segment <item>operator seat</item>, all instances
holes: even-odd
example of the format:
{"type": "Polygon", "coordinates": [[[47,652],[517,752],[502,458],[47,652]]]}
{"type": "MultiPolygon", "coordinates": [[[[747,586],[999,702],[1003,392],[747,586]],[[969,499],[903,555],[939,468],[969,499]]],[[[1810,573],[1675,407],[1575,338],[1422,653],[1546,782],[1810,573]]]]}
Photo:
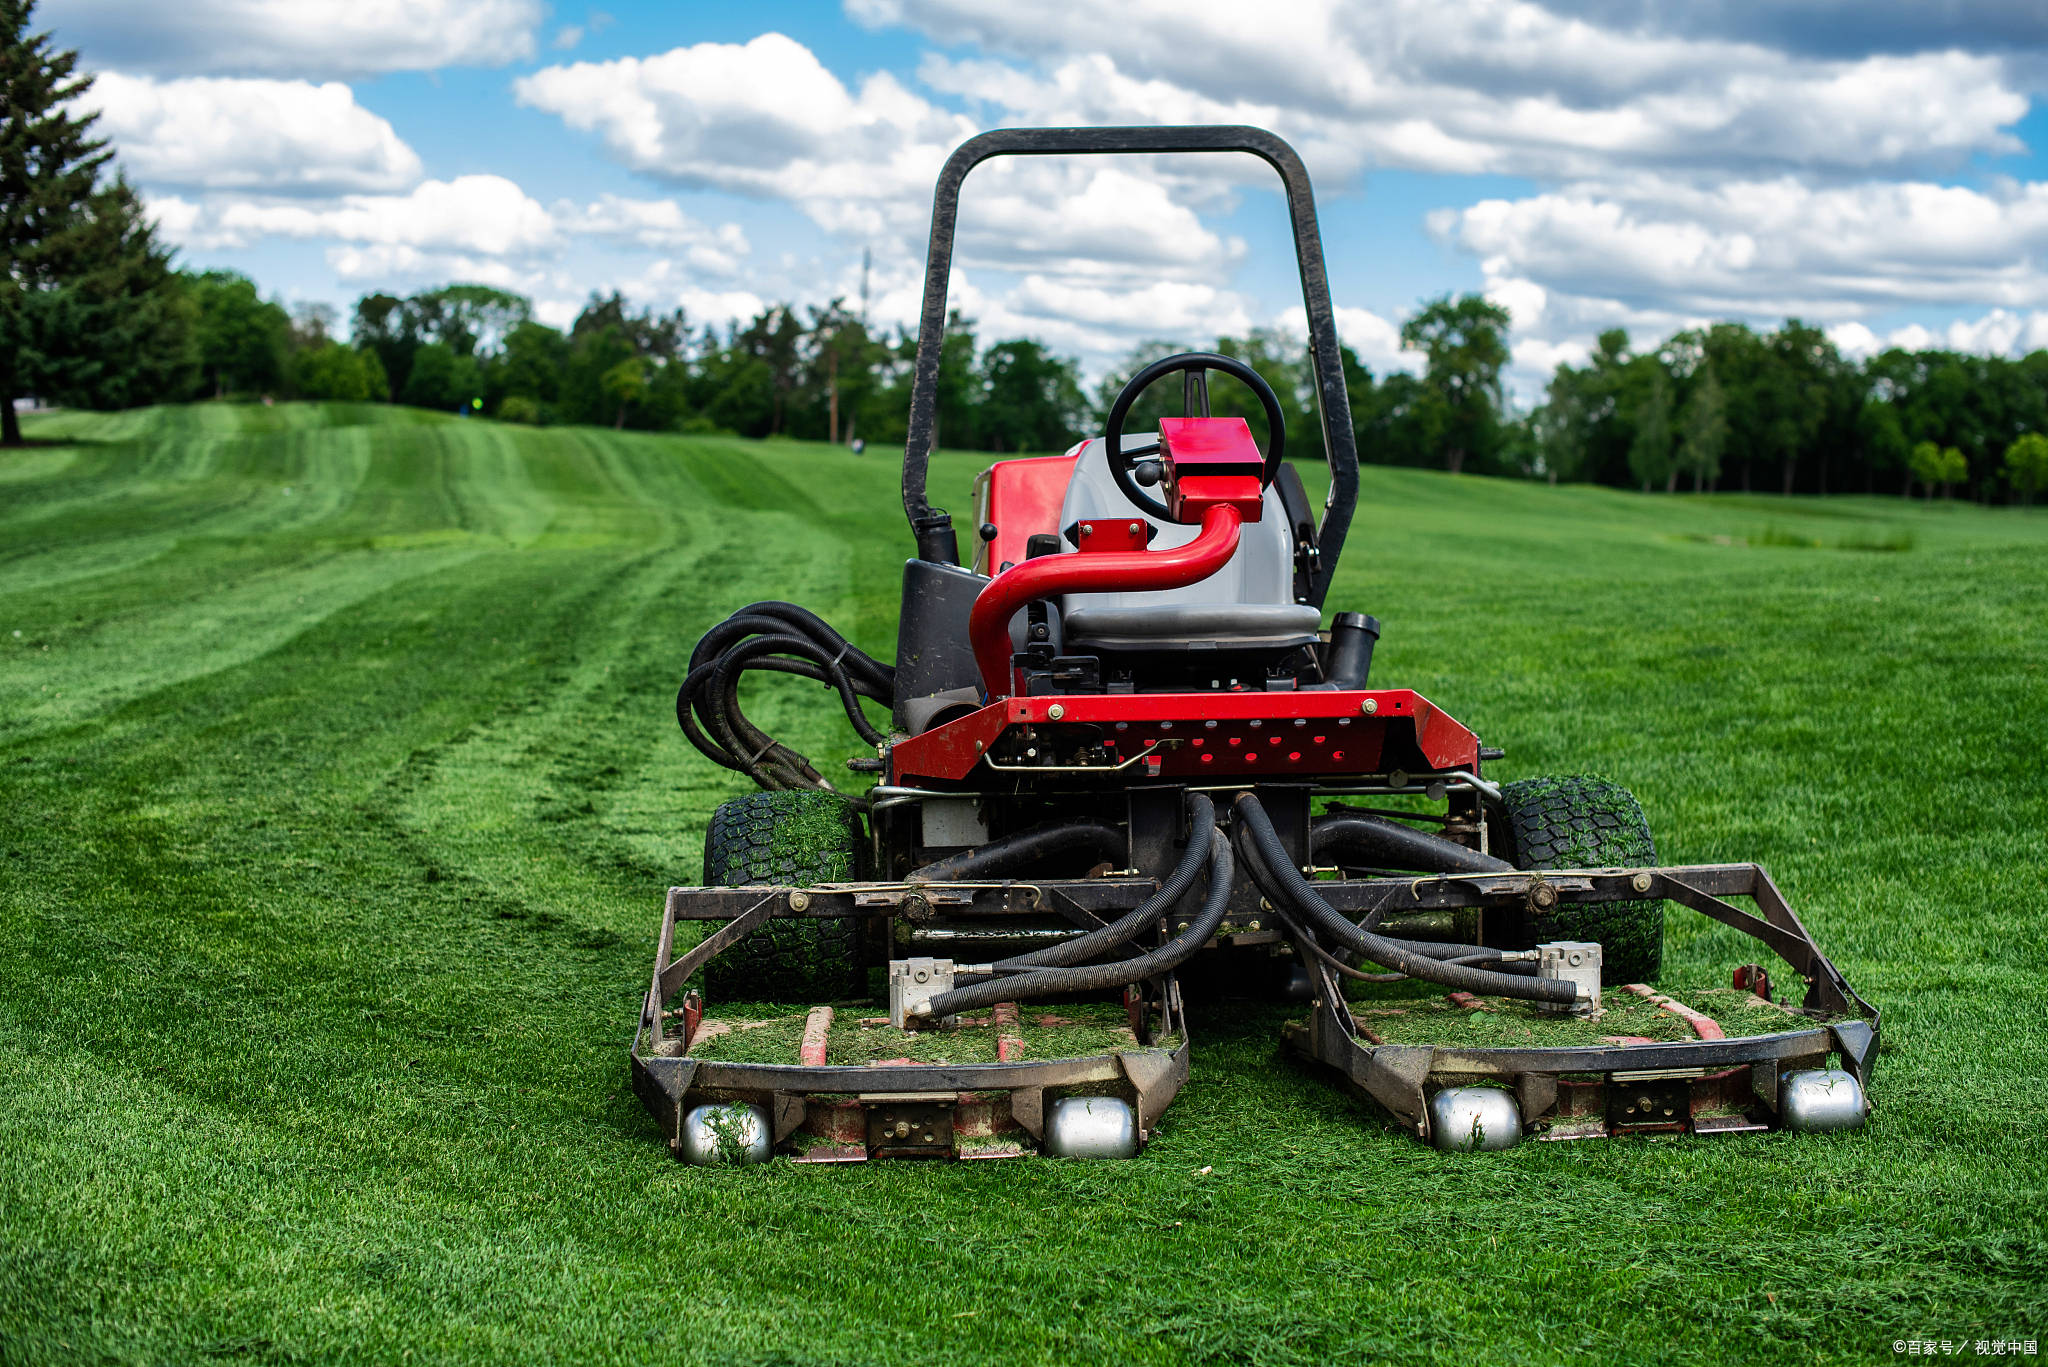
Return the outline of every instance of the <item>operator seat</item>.
{"type": "MultiPolygon", "coordinates": [[[[1063,595],[1058,601],[1067,651],[1093,649],[1117,652],[1217,649],[1230,650],[1288,649],[1315,641],[1320,625],[1320,609],[1294,601],[1294,543],[1276,483],[1265,490],[1262,520],[1243,525],[1235,554],[1222,569],[1195,584],[1168,590],[1063,595]]],[[[1111,475],[1104,438],[1091,438],[1069,451],[1077,457],[1061,508],[1059,526],[1064,529],[1079,520],[1154,520],[1131,506],[1111,475]]],[[[1201,529],[1192,525],[1157,523],[1159,530],[1150,544],[1153,550],[1171,549],[1193,541],[1201,529]]],[[[1146,444],[1151,438],[1133,434],[1122,438],[1127,446],[1146,444]]],[[[1062,538],[1061,553],[1079,554],[1062,538]]]]}

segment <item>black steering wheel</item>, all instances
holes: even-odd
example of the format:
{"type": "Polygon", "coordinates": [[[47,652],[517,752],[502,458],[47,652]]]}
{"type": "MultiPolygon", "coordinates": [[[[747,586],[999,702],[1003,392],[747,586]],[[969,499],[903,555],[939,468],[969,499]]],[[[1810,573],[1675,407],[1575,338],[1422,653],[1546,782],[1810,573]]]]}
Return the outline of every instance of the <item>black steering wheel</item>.
{"type": "Polygon", "coordinates": [[[1159,442],[1125,449],[1121,443],[1122,427],[1134,402],[1152,383],[1166,375],[1184,371],[1184,409],[1186,416],[1210,416],[1206,372],[1213,370],[1229,374],[1247,386],[1261,401],[1270,434],[1261,477],[1261,487],[1270,487],[1277,474],[1284,449],[1285,429],[1276,393],[1257,371],[1241,360],[1217,353],[1189,352],[1166,357],[1145,367],[1123,387],[1108,411],[1104,435],[1108,465],[1116,484],[1134,506],[1153,517],[1172,522],[1172,513],[1163,501],[1143,491],[1142,485],[1156,485],[1164,474],[1161,463],[1142,458],[1159,454],[1159,442]]]}

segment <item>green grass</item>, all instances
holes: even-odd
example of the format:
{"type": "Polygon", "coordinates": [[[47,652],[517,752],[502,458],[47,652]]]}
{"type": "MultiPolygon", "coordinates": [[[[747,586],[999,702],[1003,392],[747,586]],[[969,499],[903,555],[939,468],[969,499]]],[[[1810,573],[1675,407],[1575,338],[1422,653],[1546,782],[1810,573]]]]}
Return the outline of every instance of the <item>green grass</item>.
{"type": "MultiPolygon", "coordinates": [[[[1873,1124],[1856,1134],[1549,1145],[1454,1159],[1421,1147],[1280,1054],[1277,1010],[1196,1005],[1194,1078],[1140,1160],[691,1170],[673,1163],[627,1085],[626,1051],[666,883],[695,879],[707,812],[740,786],[687,749],[670,715],[683,660],[701,630],[753,597],[803,601],[874,653],[890,648],[904,534],[887,453],[490,425],[366,407],[198,407],[36,421],[30,434],[77,443],[0,454],[0,1358],[9,1362],[759,1362],[1890,1361],[1894,1339],[2048,1338],[2047,641],[2048,515],[1860,499],[1668,498],[1373,469],[1332,606],[1372,611],[1386,623],[1374,676],[1420,689],[1509,751],[1497,777],[1598,771],[1638,793],[1670,861],[1763,861],[1853,982],[1887,1012],[1873,1124]]],[[[856,752],[835,703],[812,683],[759,683],[758,719],[822,761],[856,752]]],[[[1674,911],[1670,969],[1702,980],[1747,957],[1732,933],[1674,911]]],[[[933,482],[964,520],[974,458],[946,456],[933,482]]]]}

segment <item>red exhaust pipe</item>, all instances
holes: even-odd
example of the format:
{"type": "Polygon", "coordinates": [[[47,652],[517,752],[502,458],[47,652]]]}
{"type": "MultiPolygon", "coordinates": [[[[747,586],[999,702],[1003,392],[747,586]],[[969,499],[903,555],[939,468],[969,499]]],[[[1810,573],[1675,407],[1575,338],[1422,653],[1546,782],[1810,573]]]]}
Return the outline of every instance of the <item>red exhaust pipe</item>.
{"type": "Polygon", "coordinates": [[[1078,592],[1130,592],[1172,589],[1196,583],[1220,570],[1235,553],[1244,516],[1234,503],[1213,503],[1203,510],[1198,537],[1182,546],[1160,551],[1090,548],[1094,539],[1143,547],[1143,522],[1106,516],[1083,524],[1086,535],[1079,553],[1042,556],[1016,565],[993,579],[978,595],[970,615],[970,639],[983,684],[991,700],[1016,692],[1011,666],[1012,646],[1008,627],[1016,611],[1030,601],[1078,592]],[[1133,525],[1141,529],[1136,534],[1120,535],[1133,525]]]}

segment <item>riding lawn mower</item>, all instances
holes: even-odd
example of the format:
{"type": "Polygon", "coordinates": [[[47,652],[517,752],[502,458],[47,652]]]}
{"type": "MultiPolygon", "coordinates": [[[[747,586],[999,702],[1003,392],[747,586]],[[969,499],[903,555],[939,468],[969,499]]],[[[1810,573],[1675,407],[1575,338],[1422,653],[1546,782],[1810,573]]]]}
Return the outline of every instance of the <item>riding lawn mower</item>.
{"type": "Polygon", "coordinates": [[[1503,756],[1430,698],[1370,681],[1377,619],[1324,606],[1358,498],[1358,462],[1311,187],[1300,158],[1282,139],[1253,127],[1000,129],[967,141],[944,166],[935,199],[901,490],[916,552],[905,566],[894,664],[868,657],[808,610],[779,601],[747,605],[698,642],[676,704],[681,729],[705,756],[759,784],[711,816],[701,886],[670,888],[631,1060],[634,1085],[680,1159],[696,1162],[1012,1157],[1130,1158],[1141,1150],[1190,1072],[1188,1014],[1226,993],[1300,1003],[1285,1046],[1442,1150],[1496,1149],[1530,1139],[1850,1128],[1865,1121],[1879,1014],[1850,988],[1758,865],[1660,866],[1642,808],[1624,788],[1589,775],[1492,782],[1484,767],[1503,756]],[[1287,456],[1283,410],[1267,381],[1243,361],[1212,352],[1168,356],[1134,374],[1108,409],[1104,430],[1058,456],[999,460],[977,480],[973,555],[926,493],[958,195],[969,170],[997,155],[1249,152],[1280,173],[1295,241],[1330,486],[1319,518],[1287,456]],[[789,673],[830,686],[875,757],[850,761],[874,786],[848,794],[745,718],[738,688],[750,671],[789,673]],[[1657,980],[1668,902],[1733,928],[1783,962],[1736,965],[1726,988],[1664,993],[1657,980]],[[1142,434],[1122,430],[1148,387],[1177,376],[1183,413],[1142,434]],[[1265,445],[1244,418],[1213,414],[1208,376],[1221,373],[1257,399],[1265,445]],[[867,719],[863,699],[891,709],[886,732],[867,719]]]}

